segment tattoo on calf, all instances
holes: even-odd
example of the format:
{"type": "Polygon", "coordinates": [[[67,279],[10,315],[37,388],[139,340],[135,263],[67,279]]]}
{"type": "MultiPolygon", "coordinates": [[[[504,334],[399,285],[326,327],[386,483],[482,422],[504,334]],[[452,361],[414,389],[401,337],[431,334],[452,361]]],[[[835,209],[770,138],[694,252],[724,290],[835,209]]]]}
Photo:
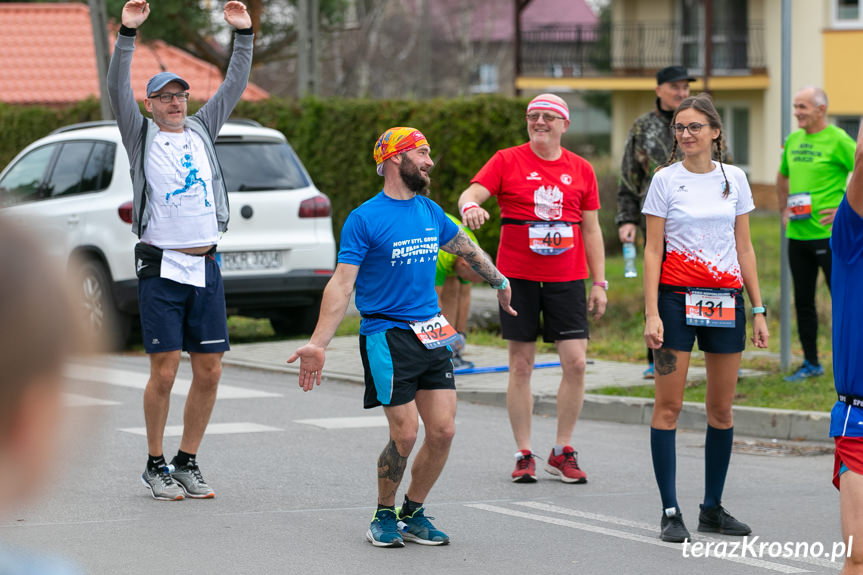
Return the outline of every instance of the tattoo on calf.
{"type": "Polygon", "coordinates": [[[677,367],[677,359],[676,354],[673,350],[661,348],[663,349],[654,350],[654,363],[656,371],[658,375],[668,375],[676,371],[677,367]]]}
{"type": "Polygon", "coordinates": [[[395,443],[391,438],[390,442],[380,455],[378,461],[378,477],[381,479],[386,479],[396,484],[400,483],[407,464],[407,457],[401,456],[398,451],[395,443]]]}

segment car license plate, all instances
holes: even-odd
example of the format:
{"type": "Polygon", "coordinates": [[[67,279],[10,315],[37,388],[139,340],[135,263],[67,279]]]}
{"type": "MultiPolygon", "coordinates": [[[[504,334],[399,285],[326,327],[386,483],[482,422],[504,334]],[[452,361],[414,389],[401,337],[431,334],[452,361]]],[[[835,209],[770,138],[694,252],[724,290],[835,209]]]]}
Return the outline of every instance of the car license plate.
{"type": "Polygon", "coordinates": [[[280,251],[250,251],[248,252],[219,252],[220,264],[225,271],[265,270],[281,268],[282,263],[282,255],[280,251]]]}

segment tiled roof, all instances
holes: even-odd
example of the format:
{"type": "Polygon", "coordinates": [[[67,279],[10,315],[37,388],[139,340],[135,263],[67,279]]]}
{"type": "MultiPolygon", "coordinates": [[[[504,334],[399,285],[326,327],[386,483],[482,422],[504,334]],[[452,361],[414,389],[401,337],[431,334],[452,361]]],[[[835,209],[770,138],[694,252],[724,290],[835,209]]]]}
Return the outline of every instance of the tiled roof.
{"type": "MultiPolygon", "coordinates": [[[[443,30],[450,30],[454,33],[460,33],[465,22],[469,23],[471,40],[477,42],[490,41],[509,42],[513,39],[515,26],[514,22],[515,6],[513,0],[473,0],[469,3],[462,0],[438,0],[430,5],[432,17],[443,30]]],[[[521,30],[532,30],[552,26],[591,26],[597,24],[598,18],[584,0],[531,0],[521,15],[521,30]]]]}
{"type": "MultiPolygon", "coordinates": [[[[15,104],[67,104],[99,95],[98,75],[88,5],[79,3],[1,3],[0,8],[0,102],[15,104]]],[[[191,98],[198,100],[207,100],[214,94],[221,82],[222,76],[218,68],[183,51],[160,41],[142,44],[139,40],[132,66],[132,85],[138,99],[142,101],[146,82],[151,76],[165,69],[175,72],[190,83],[191,98]]],[[[269,96],[266,91],[250,83],[242,98],[246,100],[261,100],[269,96]]],[[[108,41],[113,51],[113,37],[108,41]]]]}

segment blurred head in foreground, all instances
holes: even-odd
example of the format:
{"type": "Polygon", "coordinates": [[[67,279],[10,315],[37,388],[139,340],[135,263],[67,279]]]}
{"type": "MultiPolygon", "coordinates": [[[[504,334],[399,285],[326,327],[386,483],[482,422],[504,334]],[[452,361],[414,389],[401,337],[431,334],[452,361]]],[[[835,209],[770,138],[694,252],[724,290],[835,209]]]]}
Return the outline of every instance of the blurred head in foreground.
{"type": "Polygon", "coordinates": [[[62,267],[48,259],[39,243],[19,226],[0,216],[0,462],[0,511],[30,495],[40,486],[40,478],[45,477],[53,462],[62,405],[62,364],[72,352],[84,349],[78,319],[71,306],[62,267]]]}

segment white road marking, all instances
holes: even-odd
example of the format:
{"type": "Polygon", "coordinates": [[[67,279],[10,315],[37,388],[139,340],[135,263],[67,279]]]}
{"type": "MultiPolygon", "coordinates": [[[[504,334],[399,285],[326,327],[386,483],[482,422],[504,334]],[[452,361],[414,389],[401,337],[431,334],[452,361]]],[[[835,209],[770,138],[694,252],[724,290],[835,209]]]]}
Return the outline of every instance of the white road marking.
{"type": "MultiPolygon", "coordinates": [[[[594,533],[671,549],[681,554],[681,545],[676,543],[664,542],[655,537],[650,537],[570,520],[524,512],[486,504],[469,504],[465,506],[495,513],[586,531],[594,533]]],[[[751,558],[710,557],[783,573],[806,573],[809,572],[792,566],[751,558]]]]}
{"type": "MultiPolygon", "coordinates": [[[[206,436],[214,435],[231,434],[252,433],[282,431],[282,429],[249,422],[235,422],[233,423],[213,423],[209,424],[206,430],[206,436]]],[[[183,425],[173,425],[165,427],[164,437],[178,437],[182,436],[183,430],[183,425]]],[[[139,427],[137,428],[122,428],[119,430],[137,435],[146,436],[146,427],[139,427]]]]}
{"type": "Polygon", "coordinates": [[[73,393],[63,393],[65,407],[76,407],[97,406],[118,405],[121,403],[119,402],[101,399],[73,393]]]}
{"type": "MultiPolygon", "coordinates": [[[[565,508],[539,502],[528,501],[514,503],[518,505],[542,511],[551,512],[625,526],[644,530],[655,533],[658,529],[657,525],[610,516],[565,508]]],[[[830,560],[816,557],[802,557],[783,558],[791,561],[805,563],[828,569],[839,570],[842,564],[830,560]]],[[[698,541],[711,541],[717,543],[728,540],[716,537],[698,533],[698,541]]]]}
{"type": "Polygon", "coordinates": [[[325,429],[346,429],[359,428],[388,427],[388,422],[386,416],[358,416],[356,417],[341,417],[295,420],[295,423],[306,424],[325,429]]]}
{"type": "MultiPolygon", "coordinates": [[[[101,383],[117,386],[143,390],[148,382],[149,374],[117,369],[76,364],[71,364],[66,366],[64,373],[67,377],[79,381],[101,383]]],[[[281,394],[272,393],[222,384],[220,384],[217,393],[217,399],[236,399],[282,397],[281,394]]],[[[191,380],[176,378],[171,395],[186,396],[190,390],[191,380]]]]}

